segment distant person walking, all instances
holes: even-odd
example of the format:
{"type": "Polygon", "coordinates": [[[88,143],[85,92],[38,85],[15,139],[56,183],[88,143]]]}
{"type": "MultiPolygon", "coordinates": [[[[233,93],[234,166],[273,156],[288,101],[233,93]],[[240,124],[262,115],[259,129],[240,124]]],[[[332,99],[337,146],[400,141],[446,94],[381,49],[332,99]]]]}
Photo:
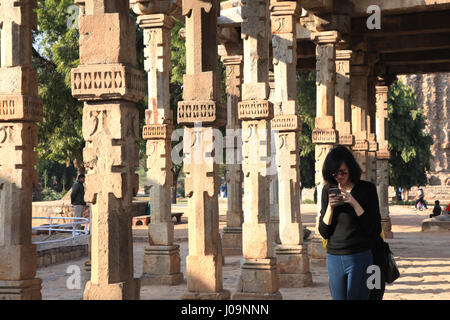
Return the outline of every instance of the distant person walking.
{"type": "Polygon", "coordinates": [[[424,192],[422,188],[420,188],[418,189],[417,200],[415,202],[415,210],[417,210],[417,204],[418,206],[419,202],[423,204],[422,205],[426,210],[428,209],[427,206],[426,201],[424,199],[424,192]]]}
{"type": "MultiPolygon", "coordinates": [[[[84,199],[85,193],[84,185],[85,179],[85,175],[81,173],[78,177],[77,181],[73,184],[72,188],[71,199],[71,203],[74,207],[74,217],[79,218],[81,218],[86,205],[86,203],[84,199]]],[[[74,229],[79,229],[79,225],[75,225],[74,229]]]]}

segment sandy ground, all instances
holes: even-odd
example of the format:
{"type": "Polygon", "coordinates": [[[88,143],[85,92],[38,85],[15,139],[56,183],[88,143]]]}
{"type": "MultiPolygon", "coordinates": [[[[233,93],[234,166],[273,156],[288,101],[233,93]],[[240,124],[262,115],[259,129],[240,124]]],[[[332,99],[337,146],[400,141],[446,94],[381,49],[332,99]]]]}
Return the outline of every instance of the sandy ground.
{"type": "MultiPolygon", "coordinates": [[[[387,240],[395,256],[402,276],[393,284],[387,286],[384,300],[423,300],[450,299],[450,232],[421,233],[421,221],[429,216],[430,210],[424,212],[416,213],[411,207],[403,206],[391,206],[390,211],[394,235],[394,239],[387,240]]],[[[38,269],[37,276],[43,280],[42,299],[81,299],[85,283],[90,275],[83,270],[85,259],[82,259],[38,269]],[[66,283],[70,275],[66,271],[70,265],[79,265],[82,270],[82,283],[80,289],[68,290],[66,283]]],[[[289,289],[284,288],[280,289],[284,299],[297,300],[311,299],[326,300],[331,299],[328,286],[328,275],[325,267],[310,266],[314,281],[313,287],[289,289]]],[[[141,300],[169,300],[178,299],[186,290],[186,283],[175,286],[142,286],[141,291],[141,300]]],[[[223,279],[224,288],[234,294],[241,258],[240,256],[225,257],[225,264],[223,268],[223,279]]],[[[142,266],[145,244],[146,229],[134,230],[134,253],[135,277],[139,277],[142,273],[142,266]]],[[[184,215],[181,223],[175,226],[175,238],[181,249],[181,267],[184,274],[186,269],[186,257],[188,253],[187,232],[187,219],[184,215]]],[[[316,209],[315,205],[302,205],[302,219],[305,226],[313,230],[316,209]]],[[[225,219],[226,203],[221,202],[220,211],[220,228],[225,227],[225,219]]],[[[185,211],[183,206],[173,208],[174,212],[185,211]]]]}

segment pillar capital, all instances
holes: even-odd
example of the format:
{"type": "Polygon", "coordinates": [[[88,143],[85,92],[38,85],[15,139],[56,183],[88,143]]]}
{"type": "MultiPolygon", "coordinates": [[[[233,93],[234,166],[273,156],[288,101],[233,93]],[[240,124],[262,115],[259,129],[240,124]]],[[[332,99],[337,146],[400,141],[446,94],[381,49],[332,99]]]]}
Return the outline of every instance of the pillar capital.
{"type": "Polygon", "coordinates": [[[318,45],[331,44],[335,44],[339,41],[341,40],[341,36],[339,32],[337,31],[324,31],[320,32],[317,32],[312,35],[313,39],[318,45]]]}
{"type": "Polygon", "coordinates": [[[159,28],[172,29],[174,25],[174,20],[169,16],[163,13],[155,13],[157,14],[139,15],[137,20],[138,24],[142,29],[159,28]]]}

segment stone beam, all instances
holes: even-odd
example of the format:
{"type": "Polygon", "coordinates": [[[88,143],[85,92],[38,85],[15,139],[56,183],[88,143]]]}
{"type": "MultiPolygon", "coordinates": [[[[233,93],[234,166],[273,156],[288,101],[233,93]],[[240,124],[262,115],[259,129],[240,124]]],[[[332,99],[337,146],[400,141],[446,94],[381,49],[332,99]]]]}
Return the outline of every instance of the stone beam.
{"type": "Polygon", "coordinates": [[[389,65],[395,65],[422,64],[437,63],[441,64],[450,63],[450,48],[448,49],[443,49],[427,51],[408,52],[392,53],[388,53],[380,55],[380,62],[389,65]]]}
{"type": "Polygon", "coordinates": [[[396,35],[404,35],[430,33],[450,32],[450,25],[446,22],[450,20],[450,10],[444,10],[442,11],[423,11],[411,14],[383,15],[381,17],[381,29],[368,30],[367,25],[367,17],[353,18],[351,22],[351,29],[352,35],[364,35],[368,37],[382,37],[396,35]]]}
{"type": "Polygon", "coordinates": [[[362,15],[367,16],[367,8],[372,5],[378,5],[384,13],[388,12],[392,13],[399,12],[418,12],[423,11],[428,9],[431,10],[442,9],[446,9],[450,8],[450,0],[387,0],[350,0],[354,5],[354,10],[353,15],[362,15]]]}
{"type": "Polygon", "coordinates": [[[450,48],[450,36],[443,36],[443,34],[435,33],[437,34],[417,35],[396,36],[379,38],[373,38],[369,39],[368,46],[369,51],[381,53],[410,52],[415,51],[435,50],[442,49],[446,49],[450,48]]]}
{"type": "Polygon", "coordinates": [[[415,65],[417,64],[407,65],[399,65],[387,66],[387,69],[390,74],[398,75],[405,74],[418,74],[435,73],[439,73],[450,72],[450,63],[441,64],[440,62],[436,64],[421,64],[415,65]]]}

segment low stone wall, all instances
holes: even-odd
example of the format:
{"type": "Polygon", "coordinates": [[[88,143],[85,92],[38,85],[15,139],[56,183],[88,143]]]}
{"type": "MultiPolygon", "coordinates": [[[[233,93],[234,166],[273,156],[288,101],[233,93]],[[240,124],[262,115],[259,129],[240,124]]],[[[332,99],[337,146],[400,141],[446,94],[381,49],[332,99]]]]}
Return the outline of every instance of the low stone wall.
{"type": "Polygon", "coordinates": [[[37,268],[47,267],[47,266],[81,258],[82,257],[88,257],[88,244],[83,244],[79,245],[69,246],[56,247],[56,248],[37,250],[37,268]]]}
{"type": "MultiPolygon", "coordinates": [[[[442,205],[450,201],[450,186],[425,186],[421,188],[424,190],[425,199],[430,206],[435,200],[439,200],[442,205]]],[[[402,195],[403,200],[407,200],[411,201],[416,199],[418,187],[414,187],[409,190],[408,195],[408,200],[404,192],[403,197],[402,195]]],[[[395,191],[394,187],[390,186],[388,191],[389,201],[396,201],[395,195],[395,191]]]]}
{"type": "MultiPolygon", "coordinates": [[[[74,217],[74,210],[72,205],[68,202],[63,200],[57,201],[51,201],[33,202],[32,207],[32,217],[74,217]]],[[[132,217],[141,216],[147,214],[148,205],[148,201],[134,200],[133,203],[133,208],[132,217]]],[[[45,219],[33,219],[32,224],[33,227],[38,226],[49,223],[49,220],[45,219]]],[[[87,207],[83,213],[83,217],[89,218],[89,207],[87,207]]],[[[56,219],[52,223],[64,223],[63,219],[60,220],[56,219]]]]}

